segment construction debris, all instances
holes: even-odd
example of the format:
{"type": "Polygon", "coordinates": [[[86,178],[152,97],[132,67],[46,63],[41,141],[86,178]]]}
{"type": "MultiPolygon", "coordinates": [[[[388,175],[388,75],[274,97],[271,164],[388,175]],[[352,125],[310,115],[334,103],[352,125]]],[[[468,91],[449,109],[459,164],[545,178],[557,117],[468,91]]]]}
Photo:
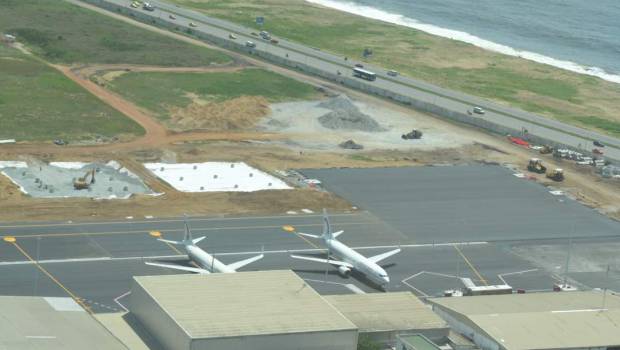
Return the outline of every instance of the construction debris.
{"type": "Polygon", "coordinates": [[[401,138],[405,140],[415,139],[419,139],[421,138],[423,134],[420,130],[414,129],[410,132],[402,135],[401,138]]]}
{"type": "Polygon", "coordinates": [[[340,143],[339,146],[340,147],[344,149],[347,149],[360,150],[364,148],[363,145],[355,143],[353,140],[347,140],[347,141],[340,143]]]}
{"type": "Polygon", "coordinates": [[[319,107],[331,110],[331,111],[318,118],[320,123],[325,127],[331,129],[337,129],[356,130],[370,132],[374,132],[387,131],[383,128],[371,117],[361,112],[357,106],[345,95],[340,95],[338,96],[327,100],[319,104],[318,107],[319,107]]]}

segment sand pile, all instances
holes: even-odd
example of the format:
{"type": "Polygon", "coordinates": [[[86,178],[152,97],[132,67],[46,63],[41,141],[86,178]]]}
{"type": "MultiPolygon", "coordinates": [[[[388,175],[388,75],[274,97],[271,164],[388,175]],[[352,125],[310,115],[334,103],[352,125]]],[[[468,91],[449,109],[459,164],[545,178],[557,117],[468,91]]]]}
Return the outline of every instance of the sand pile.
{"type": "Polygon", "coordinates": [[[201,103],[196,101],[184,108],[174,107],[170,108],[170,127],[177,131],[185,131],[197,129],[214,130],[241,130],[254,129],[259,120],[269,113],[270,110],[268,101],[263,97],[247,96],[243,96],[234,99],[221,102],[215,102],[201,103]]]}
{"type": "Polygon", "coordinates": [[[330,112],[319,117],[319,122],[325,127],[331,129],[360,130],[360,131],[375,132],[386,131],[373,118],[361,112],[357,106],[345,95],[339,95],[339,96],[329,99],[319,104],[318,107],[319,107],[331,110],[330,112]]]}

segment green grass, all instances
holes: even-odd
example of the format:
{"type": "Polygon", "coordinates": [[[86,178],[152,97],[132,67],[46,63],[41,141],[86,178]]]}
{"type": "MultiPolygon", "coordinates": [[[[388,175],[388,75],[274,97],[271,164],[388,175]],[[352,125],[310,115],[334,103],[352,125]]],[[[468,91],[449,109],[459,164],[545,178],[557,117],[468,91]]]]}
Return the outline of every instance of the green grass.
{"type": "Polygon", "coordinates": [[[139,125],[97,99],[60,73],[40,62],[17,51],[0,46],[0,139],[14,138],[20,141],[41,141],[61,138],[73,141],[90,139],[97,135],[106,137],[140,135],[145,132],[139,125]]]}
{"type": "Polygon", "coordinates": [[[319,97],[312,86],[266,70],[250,68],[235,72],[197,73],[138,72],[132,72],[121,75],[108,84],[109,88],[142,107],[157,113],[160,118],[166,119],[169,106],[186,107],[193,101],[186,95],[189,93],[194,94],[204,100],[219,102],[242,96],[261,96],[266,98],[271,102],[278,102],[294,100],[304,100],[319,97]]]}
{"type": "Polygon", "coordinates": [[[53,63],[127,63],[172,66],[205,66],[212,62],[223,63],[231,61],[230,57],[220,52],[193,45],[143,29],[68,3],[62,0],[0,0],[0,32],[15,33],[19,41],[27,44],[36,54],[53,63]]]}
{"type": "Polygon", "coordinates": [[[585,126],[589,126],[597,128],[606,130],[610,133],[617,135],[615,136],[620,136],[620,123],[596,117],[597,116],[584,116],[580,117],[574,117],[575,120],[585,126]]]}
{"type": "Polygon", "coordinates": [[[571,116],[594,114],[596,118],[620,123],[620,114],[614,111],[620,110],[620,86],[594,77],[581,75],[519,58],[507,56],[484,50],[468,44],[427,34],[417,30],[357,16],[317,6],[298,0],[171,0],[180,5],[193,8],[212,16],[228,20],[257,30],[264,29],[279,37],[285,38],[343,56],[347,56],[353,61],[363,61],[390,69],[395,69],[406,75],[448,88],[491,99],[550,117],[613,134],[606,123],[582,123],[571,116]],[[365,47],[371,48],[374,54],[370,59],[362,59],[361,54],[365,47]],[[265,16],[265,26],[259,29],[254,22],[256,16],[265,16]]]}

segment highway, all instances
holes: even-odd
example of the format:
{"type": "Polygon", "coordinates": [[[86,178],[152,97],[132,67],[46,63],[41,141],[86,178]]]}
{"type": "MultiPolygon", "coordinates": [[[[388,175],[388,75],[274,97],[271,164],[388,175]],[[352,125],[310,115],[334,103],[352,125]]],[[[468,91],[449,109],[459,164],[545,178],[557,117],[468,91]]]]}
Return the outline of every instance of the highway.
{"type": "Polygon", "coordinates": [[[89,0],[85,2],[96,4],[104,2],[115,4],[133,11],[137,11],[183,28],[188,28],[197,33],[204,33],[225,40],[233,41],[243,45],[247,40],[256,43],[256,48],[243,48],[248,53],[257,52],[267,52],[288,61],[288,66],[293,66],[297,63],[312,67],[315,69],[333,74],[341,73],[341,80],[357,79],[356,84],[362,84],[383,89],[464,114],[474,106],[482,106],[486,111],[485,115],[475,115],[490,122],[517,130],[527,129],[529,134],[539,136],[575,148],[579,148],[587,152],[592,149],[592,140],[598,140],[607,145],[604,156],[616,160],[620,160],[620,140],[616,138],[563,123],[520,110],[503,106],[480,98],[445,89],[417,80],[403,76],[392,77],[387,75],[386,69],[367,65],[365,69],[375,72],[378,80],[371,82],[351,77],[353,67],[356,61],[339,56],[280,38],[276,45],[251,34],[256,31],[222,20],[210,17],[196,11],[186,9],[159,0],[151,1],[155,6],[154,12],[130,8],[130,1],[122,0],[89,0]],[[228,37],[232,32],[238,37],[233,40],[228,37]],[[189,27],[191,21],[197,27],[189,27]],[[171,19],[169,15],[174,15],[176,19],[171,19]]]}

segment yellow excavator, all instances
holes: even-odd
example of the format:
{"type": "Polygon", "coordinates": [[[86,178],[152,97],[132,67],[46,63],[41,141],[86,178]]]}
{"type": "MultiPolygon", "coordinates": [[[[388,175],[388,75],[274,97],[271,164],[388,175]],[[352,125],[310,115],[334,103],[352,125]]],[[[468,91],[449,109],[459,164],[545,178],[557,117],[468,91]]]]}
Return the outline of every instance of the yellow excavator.
{"type": "Polygon", "coordinates": [[[564,174],[563,169],[557,168],[552,170],[551,170],[546,173],[546,177],[552,180],[557,181],[563,181],[564,179],[564,174]]]}
{"type": "Polygon", "coordinates": [[[531,158],[529,161],[527,168],[528,170],[529,171],[541,174],[545,173],[547,169],[543,164],[541,160],[537,158],[531,158]]]}
{"type": "Polygon", "coordinates": [[[95,183],[95,169],[91,169],[85,173],[84,177],[81,177],[75,180],[73,184],[74,185],[74,189],[78,190],[87,189],[91,186],[90,185],[95,183]],[[90,180],[89,178],[90,175],[90,180]]]}

